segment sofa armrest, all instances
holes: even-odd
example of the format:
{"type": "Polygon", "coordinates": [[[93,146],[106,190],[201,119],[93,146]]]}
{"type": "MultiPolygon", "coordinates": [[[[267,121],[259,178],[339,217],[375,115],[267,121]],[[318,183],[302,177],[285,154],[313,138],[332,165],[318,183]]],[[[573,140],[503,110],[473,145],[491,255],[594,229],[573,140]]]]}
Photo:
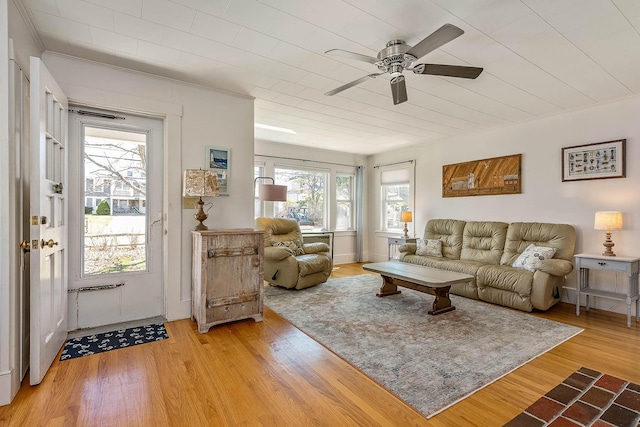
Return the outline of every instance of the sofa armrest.
{"type": "Polygon", "coordinates": [[[555,276],[564,276],[570,273],[573,269],[573,264],[567,260],[559,259],[545,259],[547,260],[542,260],[537,268],[539,270],[555,276]]]}
{"type": "Polygon", "coordinates": [[[330,252],[330,248],[327,243],[321,242],[312,242],[314,243],[309,243],[303,244],[303,249],[305,254],[312,254],[322,252],[330,252]]]}
{"type": "Polygon", "coordinates": [[[402,253],[410,255],[411,254],[415,254],[415,253],[417,249],[417,244],[415,243],[407,243],[399,246],[398,250],[401,254],[402,253]]]}
{"type": "Polygon", "coordinates": [[[266,246],[264,252],[266,260],[275,261],[280,261],[289,257],[294,255],[288,248],[282,247],[272,247],[266,246]]]}

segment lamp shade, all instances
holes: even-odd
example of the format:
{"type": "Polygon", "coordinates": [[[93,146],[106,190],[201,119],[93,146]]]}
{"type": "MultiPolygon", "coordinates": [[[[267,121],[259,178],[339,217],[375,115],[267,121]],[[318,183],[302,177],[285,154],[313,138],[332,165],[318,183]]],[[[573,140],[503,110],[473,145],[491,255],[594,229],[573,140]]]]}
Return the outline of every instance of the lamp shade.
{"type": "Polygon", "coordinates": [[[412,222],[412,212],[410,211],[405,211],[401,212],[401,222],[412,222]]]}
{"type": "Polygon", "coordinates": [[[183,197],[219,196],[219,187],[216,172],[208,170],[194,169],[188,169],[184,171],[183,188],[183,197]]]}
{"type": "Polygon", "coordinates": [[[615,230],[619,230],[623,228],[622,213],[615,211],[599,211],[595,213],[594,228],[596,230],[603,230],[608,231],[615,230]]]}
{"type": "Polygon", "coordinates": [[[274,201],[285,202],[287,199],[287,186],[283,185],[267,184],[259,184],[259,200],[264,201],[274,201]]]}

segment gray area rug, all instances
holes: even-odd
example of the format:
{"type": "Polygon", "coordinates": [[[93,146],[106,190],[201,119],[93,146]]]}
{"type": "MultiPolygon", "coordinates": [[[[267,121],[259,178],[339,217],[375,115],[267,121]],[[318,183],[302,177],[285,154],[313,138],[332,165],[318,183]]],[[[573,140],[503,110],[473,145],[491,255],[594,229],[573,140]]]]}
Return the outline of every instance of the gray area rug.
{"type": "Polygon", "coordinates": [[[404,288],[401,294],[380,298],[375,296],[383,280],[377,275],[360,275],[332,280],[301,291],[269,286],[265,291],[265,304],[304,332],[370,377],[428,418],[582,331],[582,329],[529,315],[525,313],[461,297],[451,296],[455,311],[435,316],[426,315],[433,301],[432,296],[404,288]]]}

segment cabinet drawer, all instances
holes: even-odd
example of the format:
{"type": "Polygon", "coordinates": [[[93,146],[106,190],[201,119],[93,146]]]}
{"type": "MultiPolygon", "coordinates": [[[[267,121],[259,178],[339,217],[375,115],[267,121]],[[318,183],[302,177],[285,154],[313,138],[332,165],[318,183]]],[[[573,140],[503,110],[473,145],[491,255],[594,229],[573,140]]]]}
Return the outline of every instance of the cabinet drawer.
{"type": "Polygon", "coordinates": [[[259,301],[256,300],[250,301],[232,304],[216,306],[206,309],[206,324],[227,320],[232,320],[245,318],[259,313],[259,301]]]}
{"type": "Polygon", "coordinates": [[[605,260],[600,259],[586,258],[581,258],[579,261],[579,266],[582,268],[591,268],[596,269],[607,270],[620,271],[625,272],[629,266],[629,262],[619,261],[614,258],[605,260]]]}

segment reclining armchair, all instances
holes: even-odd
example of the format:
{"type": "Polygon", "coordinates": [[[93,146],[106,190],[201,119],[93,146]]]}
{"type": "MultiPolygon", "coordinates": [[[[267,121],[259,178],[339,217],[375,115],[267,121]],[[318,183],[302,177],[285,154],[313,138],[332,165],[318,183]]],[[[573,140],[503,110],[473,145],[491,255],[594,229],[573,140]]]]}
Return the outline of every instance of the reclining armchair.
{"type": "Polygon", "coordinates": [[[258,217],[256,221],[256,229],[265,231],[265,241],[264,279],[271,284],[289,288],[304,289],[325,282],[330,276],[332,269],[332,262],[329,246],[325,243],[319,242],[304,244],[300,228],[296,220],[281,218],[272,218],[258,217]]]}

